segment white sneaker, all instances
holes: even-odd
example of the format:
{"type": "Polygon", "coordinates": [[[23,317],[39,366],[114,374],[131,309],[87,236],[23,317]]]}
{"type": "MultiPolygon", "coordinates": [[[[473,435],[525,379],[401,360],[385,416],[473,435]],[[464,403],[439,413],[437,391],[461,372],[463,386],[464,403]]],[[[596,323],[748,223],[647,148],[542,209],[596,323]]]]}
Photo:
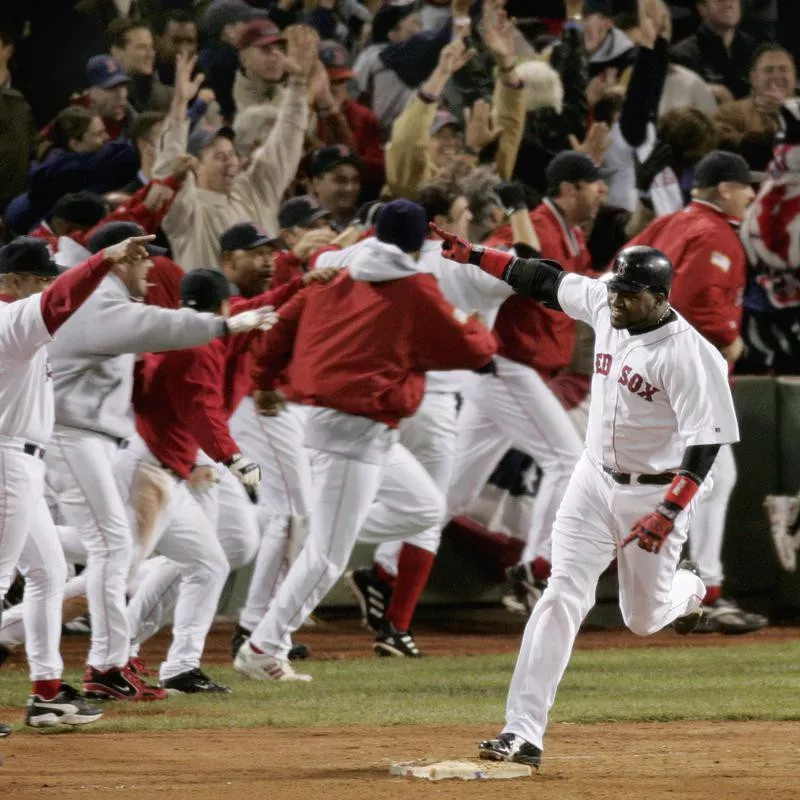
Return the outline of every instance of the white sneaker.
{"type": "Polygon", "coordinates": [[[234,661],[234,668],[252,679],[266,681],[296,681],[309,682],[313,676],[296,672],[289,661],[278,659],[265,653],[261,654],[255,652],[247,639],[240,647],[234,661]]]}

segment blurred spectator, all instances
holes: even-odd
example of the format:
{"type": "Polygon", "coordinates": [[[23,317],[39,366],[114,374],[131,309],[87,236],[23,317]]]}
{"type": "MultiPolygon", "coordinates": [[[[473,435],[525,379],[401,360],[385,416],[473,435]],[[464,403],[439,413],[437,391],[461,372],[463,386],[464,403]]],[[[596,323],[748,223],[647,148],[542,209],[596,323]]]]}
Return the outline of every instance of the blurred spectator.
{"type": "Polygon", "coordinates": [[[13,26],[6,23],[0,23],[0,174],[2,178],[0,185],[0,216],[10,200],[25,189],[27,173],[34,144],[35,133],[31,109],[23,95],[12,86],[9,64],[14,52],[15,36],[13,26]]]}
{"type": "Polygon", "coordinates": [[[53,207],[52,211],[42,221],[39,226],[30,231],[28,235],[44,239],[48,244],[53,253],[59,252],[59,238],[66,237],[76,234],[85,234],[102,220],[108,213],[107,208],[101,197],[90,192],[81,191],[76,193],[69,193],[61,197],[53,207]]]}
{"type": "Polygon", "coordinates": [[[757,41],[774,41],[776,37],[778,17],[778,0],[743,0],[743,18],[740,28],[751,36],[757,41]]]}
{"type": "Polygon", "coordinates": [[[197,53],[198,45],[198,33],[196,21],[190,12],[178,9],[174,9],[166,12],[157,42],[157,54],[156,69],[158,77],[162,84],[173,86],[175,75],[175,57],[179,51],[192,58],[197,53]]]}
{"type": "Polygon", "coordinates": [[[756,47],[756,40],[738,29],[741,18],[741,0],[699,0],[697,8],[703,21],[694,35],[674,45],[670,50],[670,58],[700,75],[710,85],[719,104],[744,97],[749,89],[748,74],[756,47]]]}
{"type": "Polygon", "coordinates": [[[135,178],[120,190],[131,195],[144,186],[151,180],[156,157],[157,145],[163,131],[166,117],[164,113],[151,111],[140,114],[131,127],[130,138],[136,149],[139,159],[139,169],[135,178]]]}
{"type": "Polygon", "coordinates": [[[312,192],[322,208],[329,213],[332,226],[339,231],[343,230],[354,218],[358,205],[358,201],[361,189],[361,163],[353,151],[341,144],[322,148],[313,153],[308,170],[312,192]]]}
{"type": "Polygon", "coordinates": [[[771,159],[773,140],[778,127],[780,108],[784,101],[794,93],[797,79],[794,61],[790,53],[778,44],[766,43],[759,47],[754,57],[750,75],[751,92],[748,97],[723,105],[717,113],[716,121],[719,131],[721,147],[739,152],[746,158],[753,169],[764,170],[771,159]]]}
{"type": "MultiPolygon", "coordinates": [[[[585,0],[584,5],[584,45],[589,58],[589,74],[591,79],[612,69],[618,74],[633,63],[636,54],[634,42],[621,30],[615,26],[611,17],[612,9],[610,0],[585,0]]],[[[613,78],[607,81],[613,83],[613,78]]]]}
{"type": "Polygon", "coordinates": [[[306,271],[309,258],[315,253],[332,242],[337,235],[330,225],[330,214],[316,199],[309,195],[289,199],[281,206],[278,216],[280,231],[280,238],[287,248],[275,256],[272,286],[282,285],[306,271]]]}
{"type": "Polygon", "coordinates": [[[108,34],[109,48],[112,55],[121,63],[123,68],[131,78],[129,89],[129,101],[138,112],[147,110],[166,111],[170,105],[172,93],[171,88],[162,84],[155,70],[156,53],[152,31],[149,25],[140,21],[128,21],[118,20],[109,25],[108,34]]]}
{"type": "Polygon", "coordinates": [[[247,22],[254,18],[254,10],[241,0],[215,0],[208,7],[202,19],[202,31],[208,43],[200,52],[197,61],[197,70],[205,76],[205,85],[212,89],[225,119],[230,122],[234,118],[236,109],[233,97],[233,86],[235,77],[239,67],[238,40],[247,22]]]}
{"type": "Polygon", "coordinates": [[[276,25],[268,19],[258,19],[248,23],[241,32],[238,42],[238,52],[241,68],[236,74],[233,86],[233,98],[238,113],[256,104],[267,102],[279,106],[283,100],[284,88],[283,84],[286,74],[285,58],[286,54],[286,39],[276,25]]]}
{"type": "Polygon", "coordinates": [[[89,88],[83,92],[77,93],[70,98],[70,105],[86,107],[101,118],[110,139],[115,140],[127,137],[132,123],[136,116],[136,111],[129,102],[129,90],[131,79],[118,60],[108,55],[98,55],[91,58],[85,67],[89,88]]]}

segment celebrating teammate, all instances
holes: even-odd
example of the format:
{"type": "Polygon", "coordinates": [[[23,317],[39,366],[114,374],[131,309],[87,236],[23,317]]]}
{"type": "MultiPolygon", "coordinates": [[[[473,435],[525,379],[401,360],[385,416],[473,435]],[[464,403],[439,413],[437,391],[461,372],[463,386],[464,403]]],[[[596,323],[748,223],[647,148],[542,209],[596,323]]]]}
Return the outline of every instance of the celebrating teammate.
{"type": "Polygon", "coordinates": [[[479,755],[484,758],[540,765],[546,720],[582,621],[593,605],[597,581],[610,562],[617,557],[622,616],[627,626],[638,635],[649,635],[672,623],[678,633],[688,633],[700,619],[705,588],[692,562],[678,563],[696,498],[721,446],[738,441],[739,433],[724,358],[668,304],[673,267],[663,254],[649,247],[628,247],[616,257],[611,278],[607,283],[562,271],[557,263],[538,259],[519,259],[499,251],[474,246],[437,228],[445,243],[442,253],[454,260],[474,264],[509,283],[519,295],[532,297],[591,325],[595,331],[595,363],[586,447],[572,477],[554,523],[552,573],[549,584],[527,623],[508,696],[505,727],[497,738],[480,742],[479,755]]]}

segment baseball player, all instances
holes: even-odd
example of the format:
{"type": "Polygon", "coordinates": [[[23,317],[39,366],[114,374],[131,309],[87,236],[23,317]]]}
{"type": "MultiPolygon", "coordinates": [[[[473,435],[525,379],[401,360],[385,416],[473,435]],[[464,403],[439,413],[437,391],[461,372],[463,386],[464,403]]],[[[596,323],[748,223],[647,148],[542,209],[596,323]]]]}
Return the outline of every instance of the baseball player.
{"type": "MultiPolygon", "coordinates": [[[[167,693],[148,687],[126,668],[129,661],[126,592],[134,545],[123,500],[115,484],[114,467],[120,448],[134,432],[131,407],[135,354],[197,345],[260,325],[260,317],[227,320],[210,314],[199,315],[190,310],[170,310],[131,301],[144,297],[152,256],[164,252],[149,245],[146,259],[114,268],[82,312],[65,326],[58,340],[50,347],[55,395],[56,425],[47,458],[49,487],[58,495],[61,512],[83,537],[87,551],[87,594],[92,627],[84,688],[92,697],[137,700],[164,699],[167,693]]],[[[87,243],[91,251],[99,251],[139,230],[134,223],[114,222],[95,230],[87,243]]]]}
{"type": "MultiPolygon", "coordinates": [[[[754,195],[748,163],[739,155],[715,150],[697,164],[694,177],[693,201],[682,211],[657,219],[628,244],[656,247],[669,258],[674,267],[674,280],[670,300],[671,305],[710,342],[719,349],[731,369],[744,350],[741,335],[742,307],[747,271],[745,254],[738,235],[739,226],[754,195]]],[[[698,505],[689,533],[690,553],[707,588],[703,616],[695,632],[745,633],[765,627],[769,622],[764,616],[744,611],[732,599],[721,596],[723,581],[722,549],[728,503],[738,477],[731,447],[723,446],[712,469],[712,489],[698,505]]]]}
{"type": "Polygon", "coordinates": [[[720,353],[668,304],[673,266],[660,251],[638,245],[619,252],[608,283],[562,271],[554,261],[516,258],[500,251],[475,247],[440,230],[445,243],[443,252],[454,260],[474,264],[509,283],[520,295],[532,297],[591,325],[595,332],[595,360],[586,448],[572,476],[554,524],[550,582],[528,620],[508,696],[505,727],[497,738],[480,742],[479,755],[484,758],[540,765],[546,721],[581,622],[593,605],[598,578],[616,556],[622,615],[627,626],[638,635],[649,635],[672,623],[677,633],[688,633],[700,619],[705,588],[692,562],[678,563],[696,498],[721,446],[738,440],[738,427],[727,375],[727,367],[720,353]]]}
{"type": "Polygon", "coordinates": [[[366,243],[343,273],[330,283],[299,294],[283,308],[281,320],[261,356],[261,386],[269,386],[289,360],[289,382],[294,398],[309,406],[305,444],[309,448],[314,483],[308,537],[267,612],[238,652],[233,666],[239,671],[257,680],[309,680],[311,676],[297,675],[287,660],[291,636],[343,572],[357,537],[364,536],[368,517],[371,540],[411,537],[420,546],[441,523],[444,511],[443,495],[425,470],[396,439],[399,421],[413,413],[422,400],[427,369],[474,369],[487,364],[496,348],[493,337],[479,322],[448,305],[418,258],[428,234],[424,209],[402,200],[387,204],[380,215],[377,238],[366,243]]]}
{"type": "Polygon", "coordinates": [[[44,455],[54,424],[53,382],[46,346],[113,269],[126,269],[147,255],[143,245],[153,237],[137,237],[108,248],[49,283],[59,275],[44,242],[22,236],[0,251],[0,377],[0,458],[3,480],[0,490],[0,505],[3,509],[3,526],[0,538],[0,610],[15,567],[26,576],[25,602],[28,631],[26,646],[31,671],[32,693],[27,703],[26,722],[33,727],[90,723],[102,717],[102,711],[87,704],[77,691],[61,681],[63,666],[59,651],[63,589],[66,579],[66,566],[55,528],[44,498],[44,455]]]}

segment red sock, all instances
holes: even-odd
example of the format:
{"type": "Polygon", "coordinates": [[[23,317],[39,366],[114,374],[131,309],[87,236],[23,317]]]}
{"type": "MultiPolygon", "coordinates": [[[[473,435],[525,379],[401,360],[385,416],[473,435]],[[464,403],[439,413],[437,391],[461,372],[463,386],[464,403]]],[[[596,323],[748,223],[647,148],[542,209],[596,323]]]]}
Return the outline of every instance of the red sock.
{"type": "Polygon", "coordinates": [[[374,567],[376,576],[381,580],[387,584],[392,588],[394,588],[396,577],[388,572],[379,564],[375,563],[374,567]]]}
{"type": "Polygon", "coordinates": [[[395,582],[394,592],[387,613],[387,618],[398,631],[405,631],[409,629],[412,617],[430,574],[435,558],[435,554],[410,544],[404,544],[401,549],[398,561],[398,572],[395,582]]]}
{"type": "Polygon", "coordinates": [[[721,594],[721,586],[708,586],[703,602],[703,605],[712,605],[720,598],[721,594]]]}
{"type": "Polygon", "coordinates": [[[48,701],[52,700],[58,695],[61,684],[61,679],[53,680],[40,680],[32,682],[32,693],[38,696],[43,700],[48,701]]]}
{"type": "Polygon", "coordinates": [[[548,580],[550,578],[551,570],[551,565],[549,561],[542,557],[536,557],[531,564],[533,574],[536,579],[544,581],[548,580]]]}

